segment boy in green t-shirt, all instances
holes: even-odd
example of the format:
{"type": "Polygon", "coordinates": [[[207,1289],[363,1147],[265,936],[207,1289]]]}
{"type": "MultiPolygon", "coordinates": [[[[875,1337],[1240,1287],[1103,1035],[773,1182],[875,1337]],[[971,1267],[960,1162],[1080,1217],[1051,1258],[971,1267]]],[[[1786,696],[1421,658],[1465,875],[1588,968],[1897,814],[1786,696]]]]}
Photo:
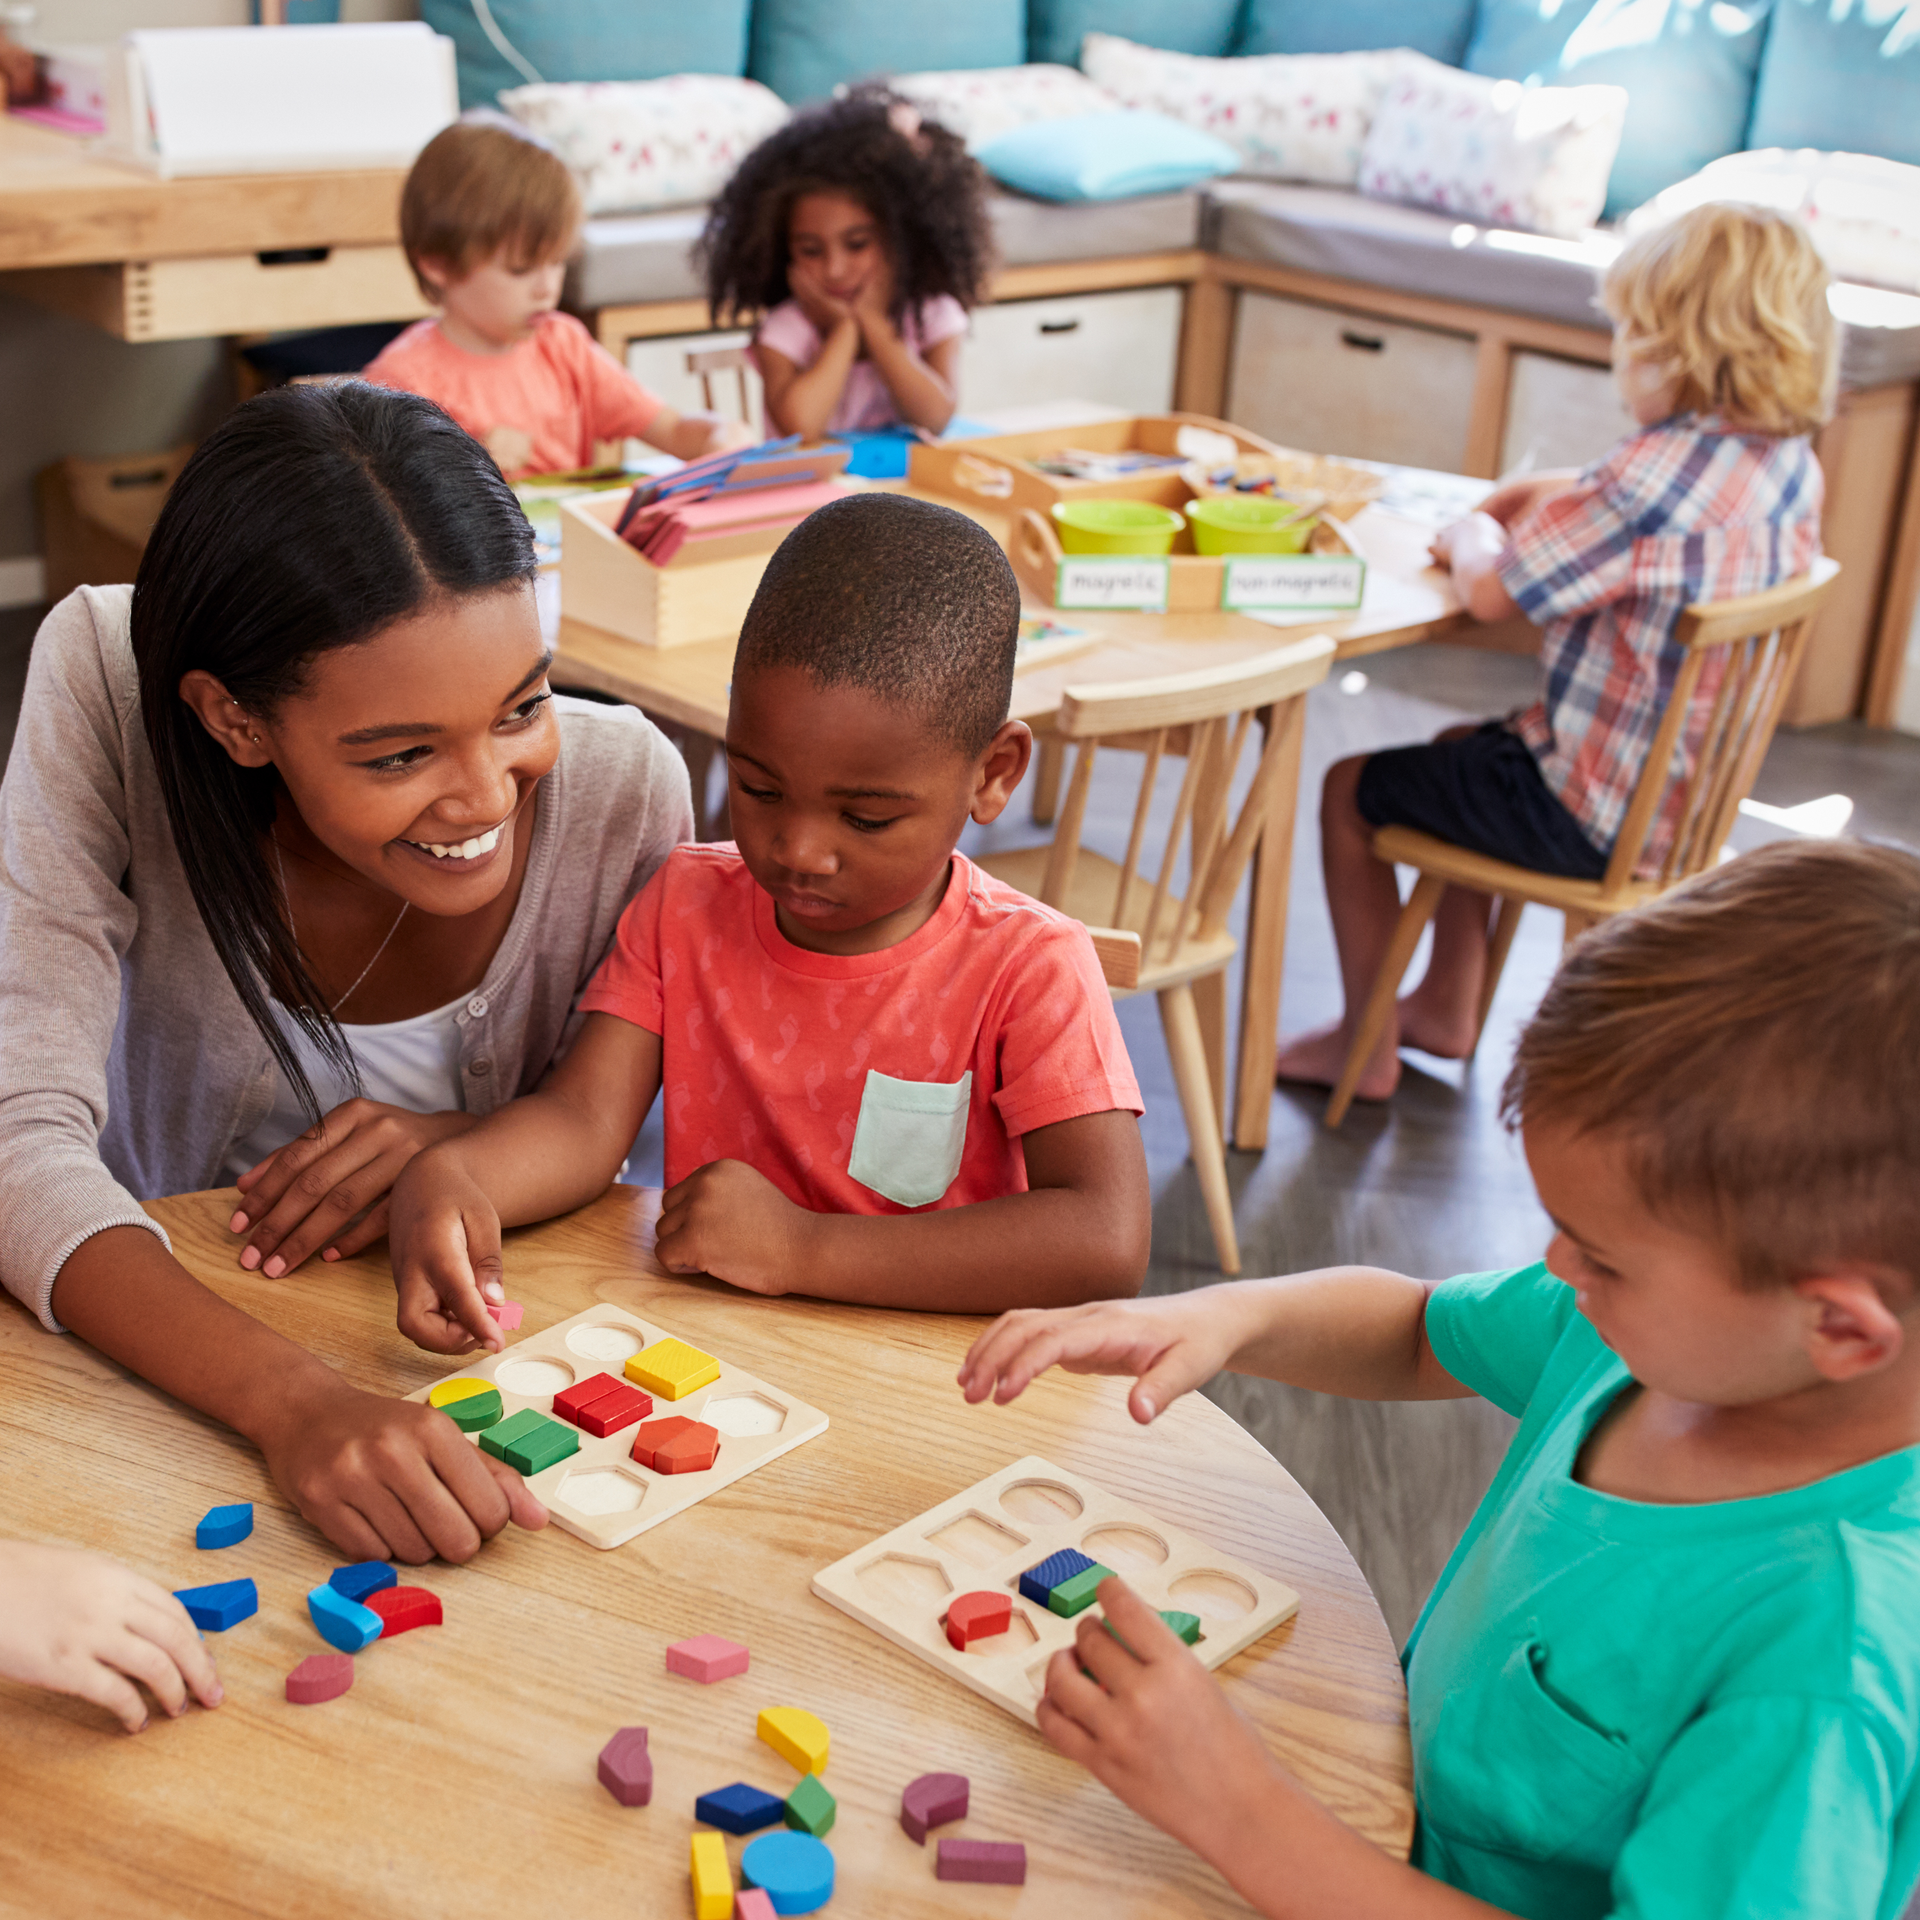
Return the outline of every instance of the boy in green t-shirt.
{"type": "Polygon", "coordinates": [[[1576,942],[1520,1044],[1504,1101],[1556,1230],[1543,1264],[1429,1284],[1362,1267],[1210,1287],[1174,1297],[1005,1314],[973,1347],[959,1377],[969,1400],[1011,1400],[1045,1366],[1138,1375],[1129,1404],[1142,1423],[1223,1367],[1359,1398],[1487,1397],[1523,1421],[1505,1461],[1417,1623],[1405,1654],[1419,1824],[1412,1870],[1387,1858],[1307,1798],[1196,1660],[1119,1579],[1099,1591],[1123,1644],[1083,1618],[1076,1653],[1052,1661],[1039,1724],[1055,1746],[1207,1858],[1266,1916],[1672,1916],[1674,1920],[1795,1915],[1894,1920],[1920,1871],[1920,857],[1890,848],[1816,843],[1774,846],[1739,859],[1576,942]]]}

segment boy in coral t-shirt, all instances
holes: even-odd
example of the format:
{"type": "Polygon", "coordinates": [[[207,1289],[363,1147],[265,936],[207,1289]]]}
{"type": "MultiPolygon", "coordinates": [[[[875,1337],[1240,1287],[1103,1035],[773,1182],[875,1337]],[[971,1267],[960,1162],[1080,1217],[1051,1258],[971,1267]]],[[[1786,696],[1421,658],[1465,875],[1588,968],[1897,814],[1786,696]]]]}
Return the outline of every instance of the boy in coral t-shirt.
{"type": "Polygon", "coordinates": [[[665,1097],[666,1181],[657,1252],[671,1271],[707,1273],[757,1292],[971,1312],[1135,1294],[1144,1274],[1151,1225],[1137,1086],[1090,938],[1080,924],[989,877],[954,849],[966,822],[998,817],[1028,766],[1030,730],[1007,717],[1019,614],[1016,582],[998,545],[965,515],[893,494],[858,494],[817,511],[792,532],[771,561],[740,637],[727,734],[734,845],[681,847],[623,915],[612,950],[582,1000],[585,1026],[545,1085],[451,1142],[417,1156],[393,1194],[391,1241],[403,1332],[434,1352],[501,1344],[482,1297],[502,1298],[500,1229],[584,1205],[614,1179],[657,1092],[665,1097]]]}
{"type": "Polygon", "coordinates": [[[638,383],[573,316],[557,312],[565,266],[582,222],[581,193],[559,156],[499,115],[472,115],[445,129],[424,148],[407,177],[401,208],[402,240],[423,295],[441,310],[394,339],[363,371],[367,381],[420,394],[440,405],[490,452],[506,477],[584,469],[618,458],[618,443],[631,436],[687,461],[759,438],[750,428],[703,412],[679,414],[638,383]]]}

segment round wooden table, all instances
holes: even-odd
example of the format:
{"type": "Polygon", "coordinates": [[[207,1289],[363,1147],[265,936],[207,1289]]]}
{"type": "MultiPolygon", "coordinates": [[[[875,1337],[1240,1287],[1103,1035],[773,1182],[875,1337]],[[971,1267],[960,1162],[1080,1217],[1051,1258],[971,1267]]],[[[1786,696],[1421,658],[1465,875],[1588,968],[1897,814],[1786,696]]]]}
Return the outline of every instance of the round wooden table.
{"type": "MultiPolygon", "coordinates": [[[[341,1557],[286,1505],[248,1444],[15,1309],[2,1314],[7,1532],[107,1550],[172,1588],[252,1575],[261,1611],[212,1643],[227,1692],[224,1706],[126,1737],[96,1708],[0,1681],[0,1903],[37,1914],[601,1916],[691,1914],[687,1853],[695,1796],[741,1778],[784,1794],[792,1770],[755,1738],[762,1706],[802,1705],[830,1727],[840,1914],[1208,1915],[1248,1911],[1222,1880],[1019,1723],[809,1593],[813,1572],[1023,1454],[1040,1453],[1247,1559],[1300,1591],[1299,1614],[1220,1670],[1230,1697],[1326,1806],[1402,1858],[1413,1827],[1404,1692],[1392,1644],[1368,1588],[1333,1529],[1280,1465],[1226,1415],[1196,1394],[1144,1431],[1129,1420],[1121,1382],[1050,1374],[1010,1408],[967,1408],[953,1377],[979,1320],[756,1298],[662,1275],[649,1255],[654,1197],[620,1186],[578,1214],[509,1237],[509,1287],[532,1332],[603,1300],[627,1307],[803,1396],[831,1414],[829,1431],[627,1545],[604,1554],[558,1529],[501,1534],[470,1565],[401,1573],[443,1597],[446,1623],[368,1649],[346,1697],[308,1709],[284,1701],[284,1675],[321,1645],[303,1599],[341,1557]],[[1025,1841],[1030,1871],[1023,1890],[936,1882],[932,1856],[898,1826],[901,1787],[933,1769],[971,1777],[971,1817],[952,1834],[1025,1841]],[[656,1779],[650,1807],[622,1809],[595,1780],[596,1755],[617,1726],[648,1725],[656,1779]],[[751,1672],[708,1687],[665,1673],[665,1645],[707,1631],[748,1644],[751,1672]],[[237,1549],[198,1553],[192,1530],[209,1505],[254,1501],[256,1531],[237,1549]]],[[[404,1395],[450,1370],[396,1333],[385,1253],[272,1281],[237,1269],[228,1194],[176,1197],[151,1207],[192,1271],[368,1388],[404,1395]]]]}

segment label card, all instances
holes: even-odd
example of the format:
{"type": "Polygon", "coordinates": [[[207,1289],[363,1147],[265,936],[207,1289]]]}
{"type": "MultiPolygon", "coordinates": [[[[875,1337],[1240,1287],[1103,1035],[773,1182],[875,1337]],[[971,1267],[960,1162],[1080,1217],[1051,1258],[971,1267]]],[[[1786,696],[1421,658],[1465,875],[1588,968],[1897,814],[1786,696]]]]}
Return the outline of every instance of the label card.
{"type": "Polygon", "coordinates": [[[1295,611],[1306,613],[1356,610],[1362,603],[1367,563],[1358,557],[1308,554],[1228,557],[1223,568],[1221,607],[1232,610],[1295,611]]]}
{"type": "Polygon", "coordinates": [[[1054,604],[1063,609],[1138,610],[1164,612],[1167,605],[1170,562],[1164,558],[1137,556],[1075,556],[1062,559],[1058,566],[1054,604]]]}

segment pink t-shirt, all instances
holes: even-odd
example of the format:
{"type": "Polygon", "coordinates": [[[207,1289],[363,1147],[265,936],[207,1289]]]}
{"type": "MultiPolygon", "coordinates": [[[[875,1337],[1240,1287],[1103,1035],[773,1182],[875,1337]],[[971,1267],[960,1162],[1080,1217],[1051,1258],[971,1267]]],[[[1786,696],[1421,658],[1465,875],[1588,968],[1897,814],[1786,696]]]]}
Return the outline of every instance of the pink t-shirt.
{"type": "Polygon", "coordinates": [[[421,320],[390,343],[365,369],[362,378],[434,400],[491,453],[505,476],[579,469],[594,464],[596,444],[645,434],[664,406],[597,343],[577,317],[553,311],[539,318],[529,338],[499,355],[473,353],[448,341],[437,319],[421,320]]]}
{"type": "Polygon", "coordinates": [[[1019,1135],[1075,1117],[1110,1110],[1142,1111],[1138,1088],[1092,943],[1082,925],[995,880],[957,853],[943,900],[926,924],[894,947],[858,956],[829,956],[795,946],[779,932],[773,907],[732,844],[680,846],[623,914],[613,947],[579,1005],[615,1015],[662,1036],[666,1182],[671,1186],[709,1162],[732,1157],[752,1165],[797,1203],[814,1211],[873,1214],[974,1203],[1028,1189],[1019,1135]]]}
{"type": "MultiPolygon", "coordinates": [[[[839,402],[826,425],[828,433],[880,429],[899,423],[899,414],[884,380],[870,359],[858,358],[851,367],[839,402]]],[[[804,372],[820,354],[824,339],[798,301],[791,298],[768,312],[755,332],[754,351],[766,346],[780,353],[804,372]]],[[[901,339],[913,357],[923,362],[929,347],[966,333],[968,325],[966,310],[952,296],[940,295],[906,311],[901,324],[901,339]]]]}

